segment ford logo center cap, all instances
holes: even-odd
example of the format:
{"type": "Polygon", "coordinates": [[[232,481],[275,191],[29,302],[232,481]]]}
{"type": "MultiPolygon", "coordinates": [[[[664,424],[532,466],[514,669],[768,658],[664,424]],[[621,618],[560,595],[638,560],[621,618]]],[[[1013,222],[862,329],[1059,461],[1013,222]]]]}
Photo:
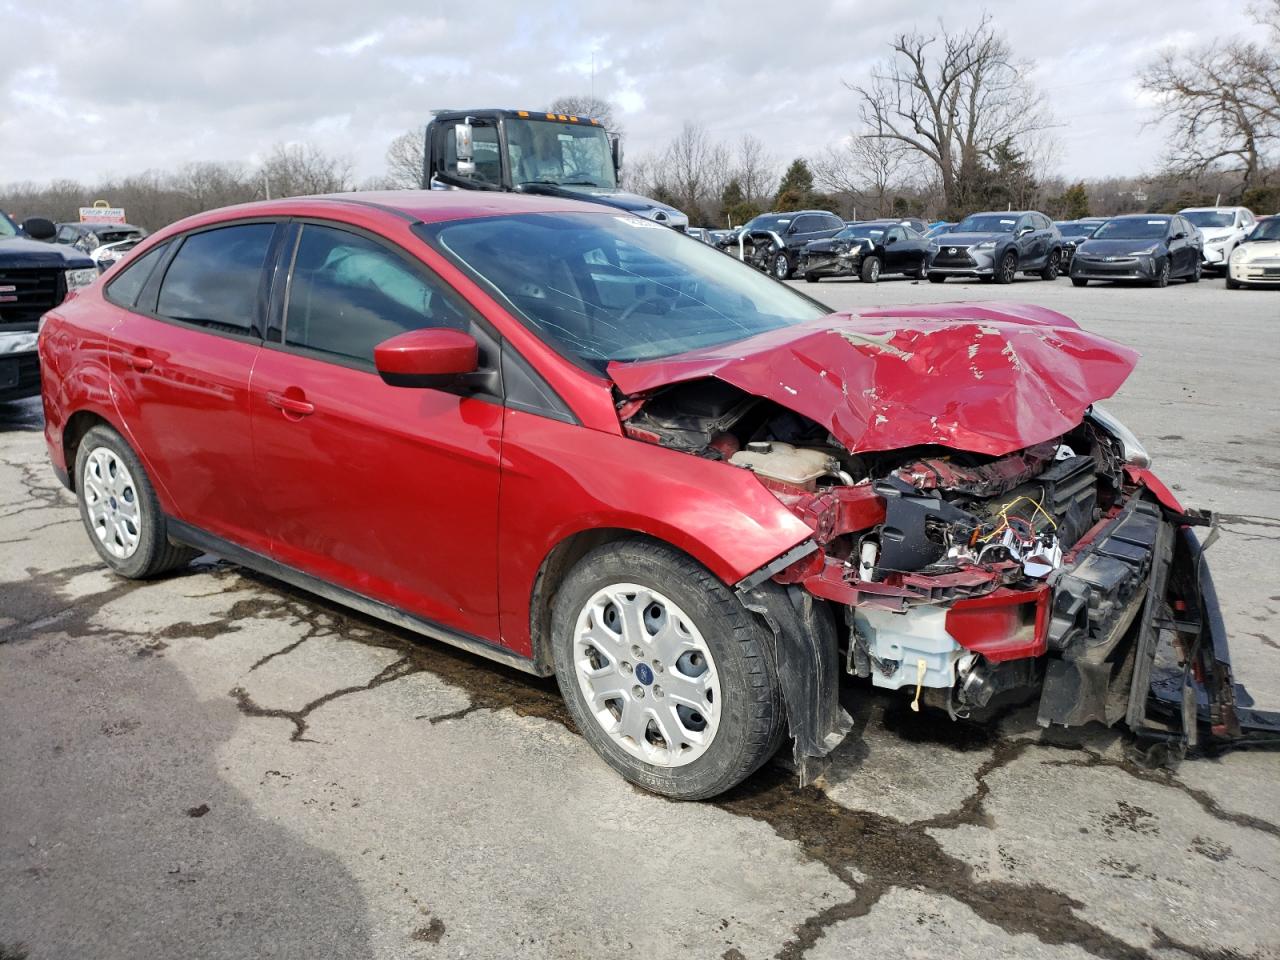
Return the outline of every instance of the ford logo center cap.
{"type": "Polygon", "coordinates": [[[648,685],[652,683],[654,678],[653,672],[649,665],[644,663],[639,663],[635,669],[635,675],[637,680],[644,685],[648,685]]]}

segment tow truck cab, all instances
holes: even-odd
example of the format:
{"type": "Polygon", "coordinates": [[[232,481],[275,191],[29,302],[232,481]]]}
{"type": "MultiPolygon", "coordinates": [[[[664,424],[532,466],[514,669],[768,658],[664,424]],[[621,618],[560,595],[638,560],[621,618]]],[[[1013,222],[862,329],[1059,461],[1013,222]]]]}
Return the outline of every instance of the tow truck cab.
{"type": "Polygon", "coordinates": [[[599,203],[642,216],[683,232],[688,226],[688,217],[673,207],[618,188],[622,157],[621,143],[595,119],[527,110],[482,109],[434,112],[425,134],[423,188],[497,190],[566,197],[599,203]]]}

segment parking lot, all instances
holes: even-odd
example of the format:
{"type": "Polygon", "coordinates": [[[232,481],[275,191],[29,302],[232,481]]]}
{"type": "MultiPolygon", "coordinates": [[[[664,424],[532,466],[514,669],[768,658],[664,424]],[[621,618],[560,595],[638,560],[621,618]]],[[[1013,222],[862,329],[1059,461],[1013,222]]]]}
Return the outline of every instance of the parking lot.
{"type": "MultiPolygon", "coordinates": [[[[1115,732],[1046,735],[1025,709],[983,728],[907,710],[908,698],[849,683],[843,697],[857,724],[817,786],[800,790],[782,758],[716,802],[678,804],[635,790],[609,770],[572,729],[554,686],[380,624],[206,556],[180,576],[144,584],[110,577],[87,542],[72,496],[56,484],[44,452],[37,402],[0,408],[0,958],[270,957],[283,958],[551,957],[831,958],[861,955],[968,958],[1280,958],[1280,756],[1255,751],[1185,762],[1172,772],[1134,766],[1115,732]]],[[[888,280],[795,285],[838,310],[883,304],[995,298],[1044,304],[1143,353],[1137,372],[1108,406],[1145,441],[1162,476],[1187,504],[1217,511],[1223,535],[1210,551],[1238,674],[1263,707],[1280,708],[1280,293],[1225,290],[1221,279],[1150,289],[1022,280],[1010,287],[888,280]]]]}

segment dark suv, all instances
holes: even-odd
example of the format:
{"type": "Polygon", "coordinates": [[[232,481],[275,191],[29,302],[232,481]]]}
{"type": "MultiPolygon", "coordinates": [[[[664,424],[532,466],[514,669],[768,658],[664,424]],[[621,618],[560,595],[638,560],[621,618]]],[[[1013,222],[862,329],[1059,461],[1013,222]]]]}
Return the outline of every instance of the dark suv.
{"type": "MultiPolygon", "coordinates": [[[[778,212],[759,215],[747,223],[741,231],[743,259],[764,270],[780,281],[789,279],[797,269],[801,253],[809,242],[833,237],[847,226],[843,220],[831,212],[816,210],[803,210],[792,212],[778,212]]],[[[737,257],[739,244],[737,236],[727,243],[727,252],[737,257]]]]}
{"type": "Polygon", "coordinates": [[[0,211],[0,402],[36,395],[40,389],[40,371],[36,348],[37,322],[45,312],[61,303],[68,292],[92,283],[99,274],[94,262],[79,250],[50,244],[56,232],[53,223],[44,218],[28,218],[20,227],[0,211]]]}
{"type": "Polygon", "coordinates": [[[965,218],[949,233],[939,239],[938,250],[930,266],[929,281],[941,284],[948,276],[975,276],[984,282],[1011,283],[1019,273],[1036,273],[1044,280],[1055,280],[1059,274],[1062,260],[1063,240],[1059,230],[1047,216],[1035,211],[974,213],[965,218]]]}

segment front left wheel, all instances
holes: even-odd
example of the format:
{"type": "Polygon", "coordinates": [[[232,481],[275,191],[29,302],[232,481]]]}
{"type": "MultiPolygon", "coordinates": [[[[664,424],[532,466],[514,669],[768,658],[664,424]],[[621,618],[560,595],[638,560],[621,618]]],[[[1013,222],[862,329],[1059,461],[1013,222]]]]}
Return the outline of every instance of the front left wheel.
{"type": "Polygon", "coordinates": [[[114,572],[131,579],[147,579],[184,565],[197,555],[197,551],[171,543],[167,538],[166,521],[153,488],[139,459],[122,437],[108,426],[99,425],[90,429],[80,441],[75,460],[76,491],[83,523],[97,552],[114,572]]]}
{"type": "Polygon", "coordinates": [[[792,275],[792,266],[789,258],[785,252],[778,252],[774,257],[771,263],[771,271],[773,276],[780,281],[785,281],[792,275]]]}
{"type": "Polygon", "coordinates": [[[774,754],[785,731],[785,713],[772,653],[772,635],[721,581],[692,559],[663,544],[636,540],[612,542],[590,552],[570,571],[557,592],[552,614],[552,643],[557,680],[575,724],[599,755],[626,779],[653,792],[679,799],[705,799],[739,784],[774,754]]]}

